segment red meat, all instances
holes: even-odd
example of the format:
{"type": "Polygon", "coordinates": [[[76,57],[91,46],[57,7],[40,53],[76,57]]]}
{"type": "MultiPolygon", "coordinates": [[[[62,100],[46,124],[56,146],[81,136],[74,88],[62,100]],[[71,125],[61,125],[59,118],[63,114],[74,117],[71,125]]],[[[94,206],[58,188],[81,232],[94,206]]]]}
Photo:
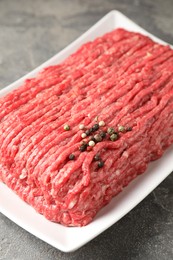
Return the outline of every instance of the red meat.
{"type": "Polygon", "coordinates": [[[22,199],[31,205],[40,213],[50,220],[69,226],[82,226],[91,222],[97,212],[137,176],[145,171],[150,161],[158,159],[173,142],[173,51],[170,47],[157,44],[147,37],[140,34],[126,31],[122,29],[117,29],[84,45],[60,64],[45,68],[36,78],[28,80],[19,88],[0,99],[0,179],[19,195],[22,199]],[[70,129],[64,130],[65,123],[69,125],[70,129]],[[80,124],[84,125],[86,129],[79,129],[80,124]],[[104,121],[104,125],[98,126],[100,121],[104,121]],[[95,146],[90,146],[91,142],[95,146]],[[101,138],[98,142],[97,138],[101,138]]]}

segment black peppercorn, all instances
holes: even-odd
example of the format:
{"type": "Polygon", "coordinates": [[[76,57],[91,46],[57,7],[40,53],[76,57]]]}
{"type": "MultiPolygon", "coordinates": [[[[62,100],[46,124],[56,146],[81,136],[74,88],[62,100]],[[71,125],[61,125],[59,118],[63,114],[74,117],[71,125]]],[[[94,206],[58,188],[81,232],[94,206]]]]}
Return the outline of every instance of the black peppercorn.
{"type": "Polygon", "coordinates": [[[98,163],[98,167],[101,168],[104,166],[104,162],[103,161],[99,161],[98,163]]]}
{"type": "Polygon", "coordinates": [[[99,161],[101,159],[99,155],[97,153],[94,157],[95,162],[96,161],[99,161]]]}
{"type": "Polygon", "coordinates": [[[90,136],[89,139],[89,141],[93,141],[96,142],[95,138],[93,137],[95,136],[90,136]]]}
{"type": "Polygon", "coordinates": [[[92,128],[92,130],[93,132],[98,130],[99,128],[99,124],[94,124],[92,128]]]}
{"type": "Polygon", "coordinates": [[[87,144],[86,143],[82,143],[80,147],[79,148],[80,151],[83,152],[87,149],[87,144]]]}
{"type": "Polygon", "coordinates": [[[126,131],[132,131],[132,127],[126,127],[126,131]]]}
{"type": "Polygon", "coordinates": [[[86,135],[89,136],[91,132],[90,129],[87,129],[85,132],[86,135]]]}
{"type": "Polygon", "coordinates": [[[75,155],[74,154],[70,154],[69,157],[70,160],[74,160],[75,159],[75,155]]]}
{"type": "Polygon", "coordinates": [[[102,138],[105,138],[106,136],[106,132],[104,131],[102,131],[99,133],[102,138]]]}

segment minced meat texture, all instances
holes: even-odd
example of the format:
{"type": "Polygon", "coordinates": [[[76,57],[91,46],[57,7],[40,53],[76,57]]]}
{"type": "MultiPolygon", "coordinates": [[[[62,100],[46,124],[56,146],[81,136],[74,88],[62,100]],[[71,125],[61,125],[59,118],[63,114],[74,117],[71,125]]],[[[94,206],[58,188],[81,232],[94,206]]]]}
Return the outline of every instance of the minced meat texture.
{"type": "Polygon", "coordinates": [[[26,80],[23,85],[0,99],[0,179],[19,195],[22,199],[31,205],[40,213],[50,220],[68,226],[84,226],[91,222],[97,212],[137,176],[145,171],[150,161],[158,159],[173,142],[173,50],[169,47],[154,42],[149,38],[141,34],[127,31],[123,29],[117,29],[83,45],[73,54],[60,64],[46,68],[34,78],[26,80]],[[63,128],[66,124],[70,125],[68,131],[63,128]],[[82,123],[85,129],[79,129],[82,123]],[[96,134],[98,141],[94,138],[96,134]],[[108,132],[112,132],[113,136],[108,132]]]}

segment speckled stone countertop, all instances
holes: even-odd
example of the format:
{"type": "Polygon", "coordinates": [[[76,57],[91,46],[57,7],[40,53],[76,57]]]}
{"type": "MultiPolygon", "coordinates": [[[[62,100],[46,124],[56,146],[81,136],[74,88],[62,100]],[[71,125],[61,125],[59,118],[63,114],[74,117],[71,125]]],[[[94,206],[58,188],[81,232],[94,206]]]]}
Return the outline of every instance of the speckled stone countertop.
{"type": "MultiPolygon", "coordinates": [[[[110,0],[80,0],[48,0],[0,0],[0,89],[11,83],[44,62],[79,36],[103,16],[111,10],[115,9],[119,10],[150,32],[168,42],[173,44],[173,0],[158,0],[154,1],[150,0],[116,0],[118,1],[110,0]]],[[[134,209],[117,223],[93,240],[75,252],[69,253],[63,253],[40,240],[19,227],[0,213],[0,259],[7,260],[50,260],[59,259],[63,260],[68,259],[85,260],[132,260],[169,260],[173,259],[173,175],[171,175],[160,185],[145,199],[134,209]]]]}

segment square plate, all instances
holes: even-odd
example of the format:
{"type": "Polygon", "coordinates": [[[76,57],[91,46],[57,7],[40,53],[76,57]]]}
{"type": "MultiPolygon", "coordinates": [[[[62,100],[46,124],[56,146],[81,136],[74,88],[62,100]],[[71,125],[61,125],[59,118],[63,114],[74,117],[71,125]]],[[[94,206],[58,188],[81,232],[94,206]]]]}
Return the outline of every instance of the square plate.
{"type": "MultiPolygon", "coordinates": [[[[74,251],[88,242],[119,220],[140,202],[154,189],[170,174],[173,169],[173,145],[166,152],[162,158],[150,164],[147,171],[132,182],[117,196],[106,206],[102,209],[99,212],[92,222],[84,227],[65,227],[59,224],[50,222],[41,215],[37,213],[33,208],[24,202],[12,191],[8,187],[2,183],[0,183],[0,211],[10,219],[26,230],[39,238],[60,250],[66,252],[74,251]]],[[[132,31],[136,31],[147,35],[159,43],[167,44],[144,30],[118,11],[111,11],[80,37],[62,51],[30,73],[4,89],[0,90],[0,96],[2,96],[21,85],[26,78],[33,77],[42,69],[47,66],[59,63],[76,50],[82,44],[106,33],[116,28],[121,27],[132,31]]]]}

